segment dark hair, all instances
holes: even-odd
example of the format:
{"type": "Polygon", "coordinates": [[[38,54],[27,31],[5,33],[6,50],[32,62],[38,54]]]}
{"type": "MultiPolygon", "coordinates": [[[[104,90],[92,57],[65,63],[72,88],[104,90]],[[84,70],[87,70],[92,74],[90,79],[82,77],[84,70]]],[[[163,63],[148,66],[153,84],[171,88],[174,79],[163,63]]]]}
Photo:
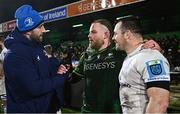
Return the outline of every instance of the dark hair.
{"type": "Polygon", "coordinates": [[[92,22],[93,23],[99,23],[105,26],[106,26],[110,33],[110,38],[112,38],[113,34],[113,28],[111,22],[106,19],[98,19],[92,22]]]}
{"type": "Polygon", "coordinates": [[[4,36],[2,35],[0,35],[0,41],[3,42],[4,42],[4,36]]]}
{"type": "Polygon", "coordinates": [[[126,31],[129,30],[133,33],[142,34],[142,31],[140,22],[139,17],[135,16],[130,16],[132,17],[122,18],[119,20],[118,21],[118,22],[122,22],[121,29],[122,31],[126,31]]]}
{"type": "Polygon", "coordinates": [[[48,45],[45,45],[44,48],[47,53],[47,54],[52,55],[53,48],[52,47],[49,43],[48,45]]]}

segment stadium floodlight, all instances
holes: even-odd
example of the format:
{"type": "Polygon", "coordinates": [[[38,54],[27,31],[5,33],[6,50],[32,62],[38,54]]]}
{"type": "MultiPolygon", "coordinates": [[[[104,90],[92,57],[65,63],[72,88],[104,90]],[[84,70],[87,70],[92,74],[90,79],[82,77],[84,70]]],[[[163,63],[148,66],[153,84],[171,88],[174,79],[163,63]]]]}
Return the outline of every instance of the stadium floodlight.
{"type": "Polygon", "coordinates": [[[112,6],[115,7],[116,5],[116,1],[114,0],[112,0],[112,6]]]}
{"type": "Polygon", "coordinates": [[[83,24],[77,24],[75,25],[71,26],[74,28],[83,26],[83,24]]]}
{"type": "Polygon", "coordinates": [[[101,6],[102,8],[106,8],[107,2],[106,0],[102,0],[101,2],[101,6]]]}
{"type": "Polygon", "coordinates": [[[116,20],[119,20],[125,18],[132,17],[134,15],[129,15],[125,16],[117,17],[116,20]]]}

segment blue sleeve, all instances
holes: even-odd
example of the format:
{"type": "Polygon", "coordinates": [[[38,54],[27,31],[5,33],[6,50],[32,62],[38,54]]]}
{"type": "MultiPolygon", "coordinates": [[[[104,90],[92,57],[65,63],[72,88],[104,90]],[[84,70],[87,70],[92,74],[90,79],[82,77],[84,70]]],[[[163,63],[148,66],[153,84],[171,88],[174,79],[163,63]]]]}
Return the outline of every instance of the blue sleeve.
{"type": "Polygon", "coordinates": [[[46,74],[46,76],[40,76],[42,75],[38,74],[37,69],[33,63],[24,57],[24,58],[19,56],[14,55],[7,57],[4,62],[4,67],[6,78],[7,86],[9,90],[11,90],[13,96],[13,92],[14,93],[20,97],[37,97],[47,93],[51,92],[57,88],[60,88],[64,82],[64,78],[66,74],[65,74],[61,76],[49,76],[49,74],[46,74]]]}

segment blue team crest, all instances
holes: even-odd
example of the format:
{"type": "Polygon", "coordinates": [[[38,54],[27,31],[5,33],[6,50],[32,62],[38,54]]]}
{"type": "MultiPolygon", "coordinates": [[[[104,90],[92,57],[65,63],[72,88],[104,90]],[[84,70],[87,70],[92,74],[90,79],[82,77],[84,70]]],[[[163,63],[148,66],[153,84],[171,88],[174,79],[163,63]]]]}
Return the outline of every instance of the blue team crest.
{"type": "Polygon", "coordinates": [[[164,65],[162,61],[163,60],[153,60],[146,62],[147,72],[148,70],[149,79],[152,80],[158,78],[160,78],[161,76],[161,78],[166,75],[165,68],[164,70],[164,65]]]}
{"type": "Polygon", "coordinates": [[[160,75],[162,73],[162,69],[161,64],[154,64],[156,65],[151,65],[150,68],[152,74],[155,75],[160,75]]]}

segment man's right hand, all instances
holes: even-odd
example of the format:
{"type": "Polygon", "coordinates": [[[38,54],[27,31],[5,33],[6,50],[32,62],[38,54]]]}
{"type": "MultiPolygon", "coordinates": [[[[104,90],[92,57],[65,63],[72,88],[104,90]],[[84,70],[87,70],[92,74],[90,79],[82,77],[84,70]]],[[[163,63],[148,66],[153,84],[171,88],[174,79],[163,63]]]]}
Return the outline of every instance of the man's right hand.
{"type": "Polygon", "coordinates": [[[60,65],[58,69],[57,74],[64,74],[68,72],[69,68],[68,66],[66,69],[65,65],[61,64],[63,65],[60,65]]]}
{"type": "Polygon", "coordinates": [[[157,50],[162,53],[162,50],[160,46],[156,41],[152,40],[144,40],[144,45],[141,47],[144,49],[150,48],[156,50],[157,50]]]}

